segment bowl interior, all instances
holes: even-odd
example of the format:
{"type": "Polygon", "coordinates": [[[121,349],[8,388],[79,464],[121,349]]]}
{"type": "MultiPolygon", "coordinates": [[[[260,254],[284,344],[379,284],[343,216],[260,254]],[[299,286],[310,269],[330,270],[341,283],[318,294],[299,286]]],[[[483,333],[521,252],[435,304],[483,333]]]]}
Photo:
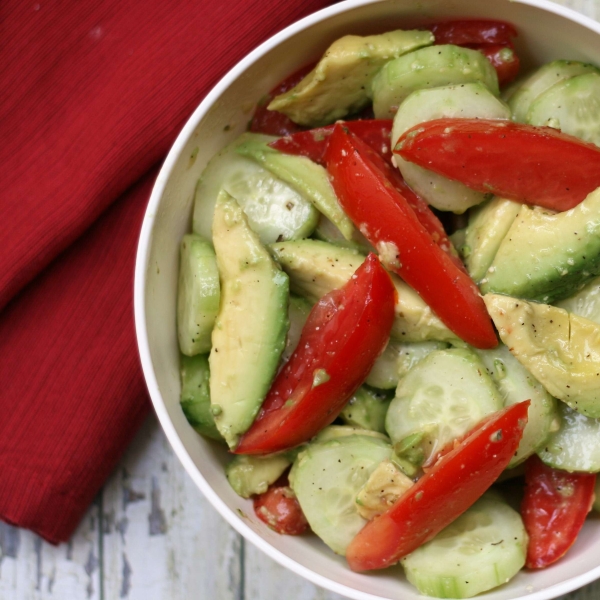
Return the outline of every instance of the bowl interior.
{"type": "MultiPolygon", "coordinates": [[[[146,216],[141,236],[136,273],[136,319],[142,363],[154,406],[167,436],[189,473],[216,508],[237,530],[279,562],[316,583],[348,597],[414,600],[421,598],[397,568],[370,575],[355,574],[315,536],[290,537],[274,534],[254,517],[251,502],[239,498],[229,486],[223,471],[229,456],[222,448],[199,437],[188,424],[179,406],[179,381],[175,315],[179,241],[190,229],[194,189],[200,173],[212,155],[240,134],[245,128],[255,104],[267,90],[289,73],[319,56],[332,41],[347,33],[364,34],[410,27],[440,18],[457,17],[501,18],[514,23],[519,31],[517,49],[524,68],[559,58],[582,60],[600,64],[600,29],[591,21],[544,0],[526,2],[495,0],[477,3],[472,0],[357,0],[350,0],[336,5],[302,21],[269,40],[231,71],[196,110],[175,143],[157,180],[146,216]]],[[[600,518],[590,518],[569,556],[541,572],[522,572],[509,583],[486,595],[488,599],[505,600],[526,597],[532,599],[553,598],[600,577],[600,518]]]]}

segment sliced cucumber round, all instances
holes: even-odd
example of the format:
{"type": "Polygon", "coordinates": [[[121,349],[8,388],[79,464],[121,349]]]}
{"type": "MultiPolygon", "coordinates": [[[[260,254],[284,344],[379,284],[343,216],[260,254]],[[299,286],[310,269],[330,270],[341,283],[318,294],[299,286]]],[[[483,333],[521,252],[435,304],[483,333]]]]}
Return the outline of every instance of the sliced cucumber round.
{"type": "Polygon", "coordinates": [[[487,415],[503,408],[501,396],[477,355],[467,349],[456,348],[432,352],[418,363],[400,382],[386,417],[386,429],[397,452],[410,449],[410,460],[417,456],[414,439],[420,447],[422,462],[426,464],[448,444],[465,434],[487,415]]]}
{"type": "Polygon", "coordinates": [[[375,362],[365,382],[369,385],[379,389],[395,389],[400,379],[414,366],[422,359],[435,350],[448,348],[448,344],[441,342],[404,343],[394,340],[390,340],[385,350],[378,358],[375,362]]]}
{"type": "Polygon", "coordinates": [[[594,65],[577,61],[557,60],[552,62],[545,64],[524,80],[508,99],[508,104],[512,111],[513,120],[520,122],[526,122],[529,109],[534,101],[543,93],[551,87],[564,80],[590,72],[600,72],[594,65]]]}
{"type": "Polygon", "coordinates": [[[462,83],[483,82],[493,93],[498,94],[498,78],[495,70],[487,58],[479,51],[453,45],[437,45],[419,49],[387,62],[373,79],[371,88],[375,118],[386,119],[393,118],[403,100],[411,93],[419,89],[430,88],[462,83]]]}
{"type": "Polygon", "coordinates": [[[504,406],[509,406],[529,399],[531,403],[528,412],[528,421],[524,431],[517,451],[509,463],[508,468],[512,468],[521,463],[547,442],[548,438],[552,432],[557,431],[560,425],[560,417],[558,413],[557,402],[546,390],[512,354],[506,345],[500,344],[493,350],[476,350],[500,391],[504,400],[504,406]]]}
{"type": "Polygon", "coordinates": [[[559,129],[564,133],[577,137],[585,141],[600,145],[600,73],[593,72],[568,79],[554,85],[538,97],[532,104],[527,115],[527,123],[538,126],[548,126],[559,129]]]}
{"type": "Polygon", "coordinates": [[[344,556],[348,545],[367,522],[358,512],[355,500],[357,495],[379,463],[390,457],[391,449],[389,443],[378,437],[359,435],[351,435],[324,442],[313,442],[298,456],[290,474],[290,484],[313,531],[335,552],[344,556]]]}
{"type": "MultiPolygon", "coordinates": [[[[458,85],[419,90],[412,93],[402,102],[394,119],[391,138],[393,147],[403,133],[414,126],[426,121],[444,118],[465,118],[510,119],[510,111],[507,105],[500,100],[481,83],[467,83],[458,85]]],[[[489,195],[472,190],[460,182],[451,180],[438,174],[406,161],[395,154],[394,159],[407,183],[431,205],[440,210],[462,213],[469,208],[484,201],[489,195]]]]}
{"type": "Polygon", "coordinates": [[[253,160],[237,153],[237,148],[248,141],[267,142],[278,138],[260,134],[244,133],[239,138],[219,152],[211,159],[203,172],[196,188],[193,218],[193,231],[211,240],[211,230],[216,200],[220,190],[224,190],[237,201],[246,215],[250,226],[264,244],[280,241],[308,237],[317,225],[318,212],[311,203],[289,185],[283,182],[253,160]]]}
{"type": "Polygon", "coordinates": [[[600,420],[588,417],[572,409],[560,401],[559,410],[561,421],[560,429],[552,434],[538,453],[543,462],[555,468],[572,472],[600,472],[600,420]]]}
{"type": "Polygon", "coordinates": [[[211,334],[219,308],[220,298],[220,284],[215,252],[211,244],[197,234],[188,234],[183,237],[180,247],[180,261],[177,302],[177,325],[179,345],[182,353],[188,356],[209,352],[211,348],[211,334]]]}
{"type": "Polygon", "coordinates": [[[346,240],[336,225],[329,219],[325,215],[321,214],[318,221],[317,226],[313,234],[316,239],[327,242],[334,245],[358,250],[365,253],[373,251],[373,247],[359,230],[354,227],[351,240],[346,240]]]}
{"type": "Polygon", "coordinates": [[[469,509],[435,537],[402,560],[407,578],[421,594],[441,598],[468,598],[506,583],[525,565],[528,538],[520,515],[495,493],[488,492],[469,509]]]}

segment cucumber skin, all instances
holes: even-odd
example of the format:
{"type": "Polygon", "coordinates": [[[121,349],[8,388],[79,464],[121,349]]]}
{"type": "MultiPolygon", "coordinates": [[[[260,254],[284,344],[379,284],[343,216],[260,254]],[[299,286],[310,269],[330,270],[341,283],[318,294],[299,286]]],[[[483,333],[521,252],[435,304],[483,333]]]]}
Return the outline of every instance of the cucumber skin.
{"type": "Polygon", "coordinates": [[[528,541],[528,537],[519,513],[511,508],[493,492],[488,492],[462,515],[433,539],[402,560],[407,578],[421,594],[442,598],[468,598],[503,584],[516,575],[525,564],[528,541]],[[449,547],[453,543],[463,543],[464,552],[457,556],[457,550],[451,551],[449,547]]]}
{"type": "Polygon", "coordinates": [[[219,275],[217,267],[215,253],[210,243],[197,234],[187,234],[183,237],[180,247],[180,261],[177,302],[177,327],[179,346],[182,353],[188,356],[209,352],[211,347],[211,332],[219,309],[220,295],[219,275]]]}
{"type": "Polygon", "coordinates": [[[201,435],[208,438],[223,442],[223,438],[217,429],[210,408],[209,379],[210,375],[208,359],[208,355],[197,355],[193,357],[180,355],[180,369],[181,385],[180,404],[183,412],[190,425],[201,435]]]}

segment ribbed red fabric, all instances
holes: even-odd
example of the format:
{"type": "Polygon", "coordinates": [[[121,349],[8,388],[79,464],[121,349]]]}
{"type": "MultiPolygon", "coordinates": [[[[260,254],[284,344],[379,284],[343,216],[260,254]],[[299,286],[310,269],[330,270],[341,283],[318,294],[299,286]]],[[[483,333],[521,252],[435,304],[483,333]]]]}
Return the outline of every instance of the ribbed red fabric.
{"type": "Polygon", "coordinates": [[[67,540],[149,409],[139,365],[133,325],[132,293],[134,260],[139,229],[154,175],[150,170],[162,159],[187,117],[219,78],[251,49],[284,26],[330,3],[325,0],[234,0],[224,3],[201,0],[151,0],[82,2],[78,0],[3,0],[0,10],[4,27],[0,42],[0,183],[0,378],[0,519],[35,531],[52,543],[67,540]]]}

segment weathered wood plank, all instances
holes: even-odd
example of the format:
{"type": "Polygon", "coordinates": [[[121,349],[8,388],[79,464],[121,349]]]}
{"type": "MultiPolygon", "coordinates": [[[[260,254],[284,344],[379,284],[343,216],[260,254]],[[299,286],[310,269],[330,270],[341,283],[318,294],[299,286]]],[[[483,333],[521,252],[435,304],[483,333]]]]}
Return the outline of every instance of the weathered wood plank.
{"type": "Polygon", "coordinates": [[[18,529],[0,522],[0,599],[52,600],[74,599],[81,600],[100,600],[100,586],[101,578],[99,566],[100,555],[98,506],[95,502],[90,508],[70,542],[56,547],[45,542],[38,536],[28,531],[18,529]]]}
{"type": "Polygon", "coordinates": [[[145,424],[104,489],[103,500],[103,545],[104,599],[127,598],[133,600],[186,600],[191,597],[239,600],[241,592],[240,538],[213,510],[184,470],[168,444],[155,418],[151,416],[145,424]]]}

